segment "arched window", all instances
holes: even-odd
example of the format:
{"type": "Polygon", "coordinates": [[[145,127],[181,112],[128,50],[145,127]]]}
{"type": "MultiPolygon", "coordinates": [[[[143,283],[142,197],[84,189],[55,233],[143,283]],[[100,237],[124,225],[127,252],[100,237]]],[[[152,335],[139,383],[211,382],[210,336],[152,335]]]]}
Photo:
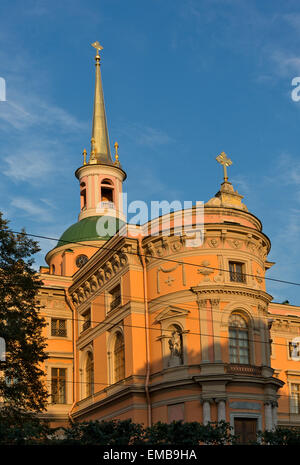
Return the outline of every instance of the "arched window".
{"type": "Polygon", "coordinates": [[[94,367],[93,354],[90,352],[88,352],[87,356],[85,369],[86,379],[86,397],[87,397],[91,396],[94,392],[94,367]]]}
{"type": "Polygon", "coordinates": [[[106,178],[104,179],[103,179],[101,184],[104,184],[113,185],[113,183],[110,179],[106,178]]]}
{"type": "Polygon", "coordinates": [[[85,209],[86,207],[86,186],[84,182],[83,181],[80,185],[80,192],[81,206],[81,210],[85,209]]]}
{"type": "Polygon", "coordinates": [[[168,339],[169,357],[168,366],[175,366],[183,364],[183,347],[182,330],[178,325],[174,324],[175,325],[171,325],[168,329],[168,339]]]}
{"type": "Polygon", "coordinates": [[[238,313],[232,313],[229,319],[229,347],[230,363],[249,364],[249,336],[248,325],[246,319],[238,313]]]}
{"type": "MultiPolygon", "coordinates": [[[[101,202],[108,203],[108,202],[112,204],[114,203],[114,191],[113,182],[109,179],[105,178],[101,183],[101,202]]],[[[110,205],[111,209],[113,206],[114,205],[110,205]]]]}
{"type": "Polygon", "coordinates": [[[125,378],[125,351],[124,338],[121,332],[117,332],[116,337],[115,335],[114,350],[114,354],[113,352],[114,360],[114,381],[115,383],[125,378]]]}

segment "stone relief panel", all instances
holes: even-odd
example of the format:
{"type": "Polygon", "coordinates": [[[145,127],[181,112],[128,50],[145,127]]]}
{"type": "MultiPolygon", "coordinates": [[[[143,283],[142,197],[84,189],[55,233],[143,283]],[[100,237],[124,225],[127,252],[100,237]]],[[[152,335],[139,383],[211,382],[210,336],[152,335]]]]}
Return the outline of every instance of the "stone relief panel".
{"type": "Polygon", "coordinates": [[[96,271],[93,275],[86,279],[82,285],[72,293],[72,300],[75,306],[78,306],[96,292],[116,275],[128,262],[128,258],[126,254],[128,247],[124,247],[119,251],[117,252],[96,271]]]}

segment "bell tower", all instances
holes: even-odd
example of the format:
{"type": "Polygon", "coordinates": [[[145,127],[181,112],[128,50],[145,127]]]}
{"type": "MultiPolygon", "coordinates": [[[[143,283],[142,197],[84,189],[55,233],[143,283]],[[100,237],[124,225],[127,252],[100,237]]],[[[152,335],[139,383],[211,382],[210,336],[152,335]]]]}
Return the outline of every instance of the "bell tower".
{"type": "Polygon", "coordinates": [[[127,177],[119,162],[118,143],[114,143],[115,153],[115,160],[112,159],[110,148],[104,100],[100,66],[100,52],[103,48],[98,41],[91,45],[97,50],[95,58],[95,87],[91,144],[89,157],[85,148],[83,152],[83,164],[76,170],[75,175],[79,181],[80,191],[80,211],[77,222],[70,226],[61,236],[55,248],[48,252],[45,258],[49,266],[50,274],[69,276],[73,275],[95,252],[99,248],[123,226],[124,222],[122,199],[122,188],[123,182],[127,177]],[[106,228],[107,223],[113,224],[113,228],[106,228]]]}
{"type": "Polygon", "coordinates": [[[123,219],[123,214],[121,202],[122,184],[126,178],[126,174],[123,170],[119,161],[118,146],[117,141],[114,145],[115,149],[115,161],[112,160],[110,149],[105,107],[100,66],[100,52],[103,48],[98,41],[91,45],[98,51],[95,57],[95,88],[92,131],[90,157],[87,161],[87,151],[83,150],[83,165],[77,169],[75,174],[79,181],[80,187],[80,208],[79,221],[85,218],[93,216],[110,216],[123,219]]]}

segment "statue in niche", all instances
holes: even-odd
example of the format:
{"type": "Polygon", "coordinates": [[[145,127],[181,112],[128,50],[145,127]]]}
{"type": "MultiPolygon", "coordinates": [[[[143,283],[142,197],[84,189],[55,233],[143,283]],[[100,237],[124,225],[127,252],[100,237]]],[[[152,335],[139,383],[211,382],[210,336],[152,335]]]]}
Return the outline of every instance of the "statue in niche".
{"type": "Polygon", "coordinates": [[[173,327],[173,330],[171,336],[168,341],[168,342],[170,353],[168,364],[169,367],[180,365],[183,363],[183,357],[182,336],[181,331],[178,327],[173,327]]]}

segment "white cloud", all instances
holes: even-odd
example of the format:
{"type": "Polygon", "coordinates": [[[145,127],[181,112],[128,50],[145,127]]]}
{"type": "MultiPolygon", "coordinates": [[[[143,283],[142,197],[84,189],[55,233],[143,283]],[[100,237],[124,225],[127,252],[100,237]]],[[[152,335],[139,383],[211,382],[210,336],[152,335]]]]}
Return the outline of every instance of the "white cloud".
{"type": "Polygon", "coordinates": [[[296,13],[291,13],[293,14],[286,14],[281,17],[285,20],[285,21],[296,29],[297,33],[299,33],[300,21],[300,14],[296,13]]]}
{"type": "Polygon", "coordinates": [[[277,162],[275,166],[277,173],[276,180],[284,184],[292,184],[296,186],[300,186],[300,159],[287,153],[282,153],[279,157],[277,162]]]}
{"type": "Polygon", "coordinates": [[[53,105],[45,100],[34,94],[24,96],[24,95],[20,87],[17,92],[15,91],[13,96],[7,97],[7,101],[0,104],[0,122],[2,122],[0,129],[8,129],[12,127],[18,130],[26,130],[34,126],[41,128],[45,131],[51,128],[55,128],[60,132],[71,132],[73,133],[85,129],[86,124],[77,120],[74,116],[70,114],[63,108],[53,105]]]}
{"type": "Polygon", "coordinates": [[[230,179],[230,182],[232,182],[233,186],[238,186],[241,195],[248,194],[250,193],[250,187],[247,176],[242,175],[238,175],[230,179]]]}
{"type": "Polygon", "coordinates": [[[28,199],[24,197],[14,197],[11,202],[11,206],[15,208],[20,211],[20,216],[29,216],[33,220],[48,222],[53,221],[53,217],[51,213],[47,207],[40,206],[28,199]]]}
{"type": "Polygon", "coordinates": [[[271,53],[270,58],[274,63],[276,67],[277,74],[283,77],[292,77],[300,75],[300,55],[296,55],[288,51],[276,50],[271,53]]]}
{"type": "Polygon", "coordinates": [[[136,123],[125,123],[127,124],[122,124],[122,126],[119,130],[121,133],[129,137],[133,141],[139,145],[147,146],[152,148],[157,146],[164,145],[174,142],[174,139],[162,130],[148,126],[143,125],[136,123]]]}
{"type": "Polygon", "coordinates": [[[6,164],[6,168],[3,169],[3,173],[11,179],[18,181],[27,181],[31,182],[42,181],[55,169],[55,164],[48,151],[43,153],[42,150],[32,150],[28,152],[24,152],[22,149],[14,150],[14,156],[9,155],[2,161],[6,164]]]}

